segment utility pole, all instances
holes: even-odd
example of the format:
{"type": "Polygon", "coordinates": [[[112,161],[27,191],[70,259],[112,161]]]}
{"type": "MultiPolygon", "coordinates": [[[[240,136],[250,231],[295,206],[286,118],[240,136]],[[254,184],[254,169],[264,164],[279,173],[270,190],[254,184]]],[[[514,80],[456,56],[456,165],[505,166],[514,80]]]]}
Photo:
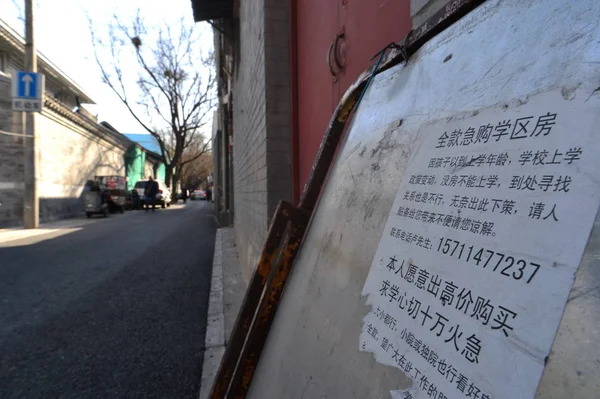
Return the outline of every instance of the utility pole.
{"type": "MultiPolygon", "coordinates": [[[[34,229],[39,227],[39,205],[37,189],[37,162],[36,143],[35,112],[25,112],[25,134],[24,141],[25,145],[24,152],[24,225],[25,229],[34,229]]],[[[26,33],[25,56],[25,70],[29,72],[37,72],[37,60],[34,42],[34,0],[25,0],[26,33]]]]}

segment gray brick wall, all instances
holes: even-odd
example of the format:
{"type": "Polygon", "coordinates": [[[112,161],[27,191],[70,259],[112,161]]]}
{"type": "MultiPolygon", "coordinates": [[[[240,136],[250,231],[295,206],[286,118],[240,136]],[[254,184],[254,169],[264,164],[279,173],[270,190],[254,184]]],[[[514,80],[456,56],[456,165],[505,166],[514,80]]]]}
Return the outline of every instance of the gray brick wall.
{"type": "Polygon", "coordinates": [[[289,1],[265,0],[266,11],[265,28],[266,71],[267,80],[266,93],[266,104],[268,135],[267,142],[267,162],[268,166],[267,179],[268,201],[268,216],[272,216],[279,201],[284,200],[291,201],[292,186],[291,131],[290,108],[291,110],[290,83],[289,21],[289,1]]]}
{"type": "Polygon", "coordinates": [[[0,130],[10,131],[12,122],[12,113],[10,110],[11,105],[10,102],[10,88],[11,83],[9,78],[2,75],[0,75],[0,130]]]}
{"type": "Polygon", "coordinates": [[[243,270],[247,279],[251,270],[251,264],[255,263],[265,236],[267,216],[266,147],[267,130],[266,121],[264,31],[264,9],[262,0],[240,2],[240,16],[238,37],[239,43],[238,68],[235,72],[233,104],[233,164],[234,194],[234,222],[236,233],[236,241],[243,270]]]}
{"type": "Polygon", "coordinates": [[[271,0],[241,1],[238,40],[237,68],[234,82],[233,111],[234,135],[233,139],[234,219],[237,245],[245,277],[249,278],[256,265],[271,218],[280,199],[291,200],[291,143],[290,120],[289,61],[289,27],[287,2],[271,0]]]}
{"type": "Polygon", "coordinates": [[[24,170],[22,161],[24,156],[22,140],[20,138],[3,135],[0,134],[0,226],[13,226],[21,223],[23,211],[23,179],[24,170]]]}
{"type": "MultiPolygon", "coordinates": [[[[13,226],[21,223],[23,211],[23,188],[22,186],[24,170],[22,161],[24,156],[22,138],[0,134],[0,226],[5,225],[13,226]]],[[[0,130],[7,132],[16,133],[21,132],[21,126],[17,122],[16,115],[13,115],[10,95],[11,83],[10,78],[4,76],[0,76],[0,130]]]]}

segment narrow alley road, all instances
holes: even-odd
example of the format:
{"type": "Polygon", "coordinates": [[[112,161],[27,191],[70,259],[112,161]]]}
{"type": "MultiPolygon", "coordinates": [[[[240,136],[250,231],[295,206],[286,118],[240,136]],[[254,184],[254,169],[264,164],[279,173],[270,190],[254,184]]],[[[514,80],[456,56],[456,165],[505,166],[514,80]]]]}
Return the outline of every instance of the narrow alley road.
{"type": "Polygon", "coordinates": [[[0,398],[196,398],[199,392],[216,222],[208,203],[190,201],[186,207],[180,205],[155,212],[136,211],[99,220],[71,229],[0,244],[0,398]]]}

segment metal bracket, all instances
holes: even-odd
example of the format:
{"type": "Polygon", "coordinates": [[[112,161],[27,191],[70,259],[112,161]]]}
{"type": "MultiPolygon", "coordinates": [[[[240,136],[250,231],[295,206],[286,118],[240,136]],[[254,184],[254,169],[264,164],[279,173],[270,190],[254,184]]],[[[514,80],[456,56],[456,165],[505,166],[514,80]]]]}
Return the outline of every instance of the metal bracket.
{"type": "Polygon", "coordinates": [[[342,31],[338,34],[337,33],[336,38],[334,42],[334,48],[333,50],[334,60],[340,72],[344,69],[344,65],[340,62],[338,55],[338,49],[339,41],[345,37],[344,29],[342,27],[342,31]]]}
{"type": "Polygon", "coordinates": [[[331,74],[333,78],[333,83],[337,82],[338,77],[338,73],[343,71],[344,66],[339,59],[338,54],[338,48],[339,42],[345,35],[345,28],[343,25],[339,33],[337,34],[334,40],[328,49],[327,54],[327,63],[331,74]],[[331,63],[332,54],[333,52],[333,57],[335,64],[337,68],[337,73],[334,69],[331,63]]]}

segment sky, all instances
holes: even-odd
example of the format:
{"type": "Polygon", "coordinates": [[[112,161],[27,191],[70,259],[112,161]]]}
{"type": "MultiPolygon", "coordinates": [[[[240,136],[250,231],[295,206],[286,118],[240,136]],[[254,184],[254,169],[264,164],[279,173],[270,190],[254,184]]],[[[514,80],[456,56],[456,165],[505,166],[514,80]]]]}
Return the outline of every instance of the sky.
{"type": "MultiPolygon", "coordinates": [[[[34,30],[37,50],[46,56],[52,63],[63,71],[90,95],[97,105],[92,107],[86,107],[92,112],[98,114],[99,121],[107,121],[122,133],[146,133],[107,85],[102,82],[100,72],[95,60],[88,19],[89,16],[97,30],[105,29],[116,14],[122,22],[131,19],[139,9],[148,26],[159,26],[166,23],[172,26],[180,26],[182,17],[186,26],[192,27],[202,35],[199,44],[205,51],[211,49],[213,41],[210,26],[205,23],[194,23],[190,0],[59,0],[34,0],[35,5],[34,30]]],[[[24,0],[0,0],[0,17],[18,32],[24,33],[24,22],[18,18],[24,16],[24,0]]],[[[134,59],[123,59],[120,66],[125,70],[135,68],[134,59]]],[[[136,90],[133,82],[129,90],[136,90]]]]}

